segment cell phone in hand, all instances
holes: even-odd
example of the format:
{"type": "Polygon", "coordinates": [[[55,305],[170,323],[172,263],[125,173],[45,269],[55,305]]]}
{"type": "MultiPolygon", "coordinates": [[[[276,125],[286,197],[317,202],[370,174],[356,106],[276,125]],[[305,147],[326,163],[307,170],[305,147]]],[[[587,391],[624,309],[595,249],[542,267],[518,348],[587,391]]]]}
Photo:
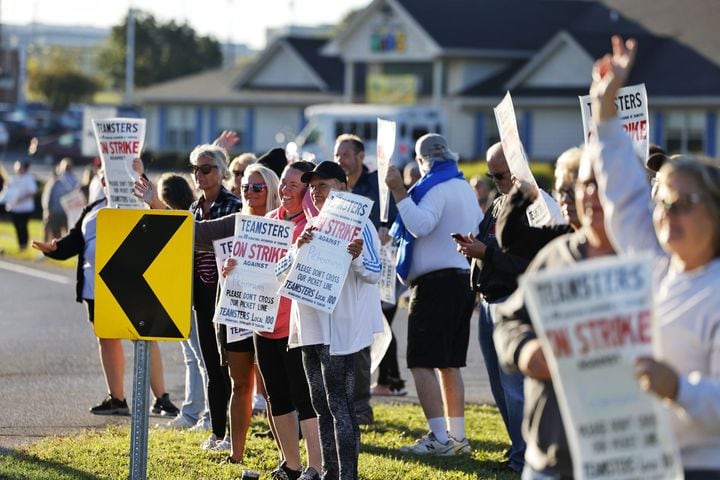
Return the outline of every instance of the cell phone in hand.
{"type": "Polygon", "coordinates": [[[468,242],[468,239],[463,235],[459,233],[451,233],[451,237],[457,241],[458,241],[466,243],[468,242]]]}

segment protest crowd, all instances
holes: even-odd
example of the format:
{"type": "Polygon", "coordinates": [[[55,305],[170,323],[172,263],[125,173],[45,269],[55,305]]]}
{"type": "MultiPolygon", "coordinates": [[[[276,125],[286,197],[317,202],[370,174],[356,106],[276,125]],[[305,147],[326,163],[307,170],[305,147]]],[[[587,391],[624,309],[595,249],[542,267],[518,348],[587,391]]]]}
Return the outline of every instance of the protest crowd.
{"type": "MultiPolygon", "coordinates": [[[[558,153],[552,196],[540,189],[532,176],[518,140],[499,125],[501,140],[486,153],[487,178],[464,179],[457,158],[444,136],[431,132],[416,140],[415,163],[400,170],[378,152],[378,170],[368,171],[363,140],[350,132],[337,136],[333,161],[314,162],[290,158],[278,147],[257,158],[251,154],[227,158],[239,137],[226,131],[211,144],[198,145],[189,156],[193,188],[184,175],[167,172],[153,183],[138,158],[132,158],[132,194],[153,209],[190,211],[194,220],[193,309],[189,338],[181,343],[185,364],[185,393],[179,409],[164,390],[162,361],[156,342],[151,343],[152,412],[174,418],[155,427],[208,431],[201,449],[226,453],[227,464],[242,464],[251,416],[264,402],[279,461],[270,479],[357,479],[362,425],[374,423],[370,397],[407,395],[397,358],[404,353],[429,432],[398,452],[409,457],[470,455],[474,432],[466,429],[464,375],[472,315],[479,310],[479,342],[492,393],[510,442],[503,467],[529,480],[585,478],[653,478],[720,479],[720,295],[720,167],[711,161],[666,153],[654,146],[640,159],[617,111],[616,100],[634,63],[639,42],[612,37],[612,52],[594,62],[589,98],[592,112],[591,134],[584,146],[558,153]],[[401,295],[409,295],[407,352],[398,352],[391,327],[401,295]],[[378,367],[377,382],[371,386],[372,366],[378,367]],[[301,456],[300,441],[305,443],[307,458],[301,456]],[[222,255],[218,245],[230,245],[222,255]]],[[[69,163],[63,163],[44,196],[46,238],[31,245],[52,259],[78,258],[76,301],[86,303],[90,322],[94,321],[96,214],[112,202],[111,172],[98,172],[106,193],[86,206],[70,228],[59,199],[78,185],[69,163]]],[[[108,395],[91,413],[128,415],[123,385],[124,355],[120,339],[97,339],[108,395]]],[[[17,193],[5,199],[23,245],[27,244],[27,165],[16,166],[17,193]]]]}

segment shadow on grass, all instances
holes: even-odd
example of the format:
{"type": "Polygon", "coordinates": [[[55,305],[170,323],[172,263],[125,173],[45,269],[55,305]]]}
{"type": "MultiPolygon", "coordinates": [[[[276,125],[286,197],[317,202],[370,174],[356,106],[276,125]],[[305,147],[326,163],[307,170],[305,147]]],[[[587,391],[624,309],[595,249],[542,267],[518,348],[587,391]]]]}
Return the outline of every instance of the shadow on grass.
{"type": "MultiPolygon", "coordinates": [[[[375,432],[381,434],[392,432],[402,432],[413,442],[428,433],[427,427],[423,428],[408,428],[407,425],[399,422],[385,420],[374,423],[370,428],[375,432]]],[[[472,451],[481,450],[502,457],[509,446],[509,443],[486,440],[475,440],[469,438],[472,451]]]]}
{"type": "MultiPolygon", "coordinates": [[[[454,456],[450,457],[424,456],[400,453],[397,449],[388,447],[381,447],[373,445],[361,445],[361,452],[393,459],[400,459],[409,464],[423,465],[449,471],[462,473],[479,478],[515,479],[519,476],[510,471],[501,463],[489,459],[481,460],[471,456],[454,456]]],[[[474,452],[480,444],[493,445],[493,442],[470,442],[474,452]]],[[[504,445],[494,444],[500,453],[504,450],[504,445]]]]}
{"type": "Polygon", "coordinates": [[[0,478],[7,480],[16,480],[62,478],[82,480],[100,480],[101,477],[96,476],[92,474],[78,470],[67,465],[55,462],[43,460],[35,456],[14,450],[0,448],[0,478]]]}

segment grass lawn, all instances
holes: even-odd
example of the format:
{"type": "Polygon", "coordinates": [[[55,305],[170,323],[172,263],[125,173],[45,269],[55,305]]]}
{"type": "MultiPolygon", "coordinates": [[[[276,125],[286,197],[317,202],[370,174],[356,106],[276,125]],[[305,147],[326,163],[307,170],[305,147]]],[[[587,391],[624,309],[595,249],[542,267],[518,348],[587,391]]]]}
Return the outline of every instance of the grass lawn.
{"type": "MultiPolygon", "coordinates": [[[[519,477],[499,466],[508,443],[499,414],[494,407],[471,405],[467,407],[467,429],[472,451],[469,457],[430,458],[399,454],[397,450],[400,446],[411,443],[427,431],[420,406],[407,403],[390,404],[382,403],[375,406],[375,425],[361,428],[360,478],[366,480],[409,479],[413,480],[430,479],[515,479],[519,477]]],[[[112,426],[100,431],[92,431],[76,436],[44,439],[28,447],[0,454],[0,478],[21,479],[126,479],[129,471],[129,421],[127,426],[112,426]]],[[[259,470],[263,479],[277,464],[277,456],[274,444],[270,439],[253,437],[252,432],[266,430],[266,423],[262,417],[254,417],[245,453],[245,465],[221,465],[224,454],[200,451],[199,446],[208,433],[150,430],[148,453],[148,479],[227,479],[240,478],[243,468],[259,470]]],[[[151,425],[157,421],[153,416],[150,420],[151,425]]]]}

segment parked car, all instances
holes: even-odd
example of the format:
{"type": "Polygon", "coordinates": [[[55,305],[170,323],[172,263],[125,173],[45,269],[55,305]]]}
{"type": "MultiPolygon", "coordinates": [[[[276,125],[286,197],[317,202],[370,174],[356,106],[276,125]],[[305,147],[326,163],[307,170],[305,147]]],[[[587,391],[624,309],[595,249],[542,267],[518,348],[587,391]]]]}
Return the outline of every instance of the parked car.
{"type": "Polygon", "coordinates": [[[12,111],[6,112],[2,120],[9,134],[8,146],[12,147],[17,146],[24,148],[28,145],[29,141],[35,136],[36,124],[34,120],[23,110],[16,109],[12,111]]]}
{"type": "Polygon", "coordinates": [[[66,157],[71,158],[76,165],[83,165],[91,163],[95,157],[89,156],[83,156],[81,149],[81,131],[67,131],[57,134],[52,134],[31,138],[28,150],[28,154],[39,161],[48,164],[53,164],[66,157]]]}

